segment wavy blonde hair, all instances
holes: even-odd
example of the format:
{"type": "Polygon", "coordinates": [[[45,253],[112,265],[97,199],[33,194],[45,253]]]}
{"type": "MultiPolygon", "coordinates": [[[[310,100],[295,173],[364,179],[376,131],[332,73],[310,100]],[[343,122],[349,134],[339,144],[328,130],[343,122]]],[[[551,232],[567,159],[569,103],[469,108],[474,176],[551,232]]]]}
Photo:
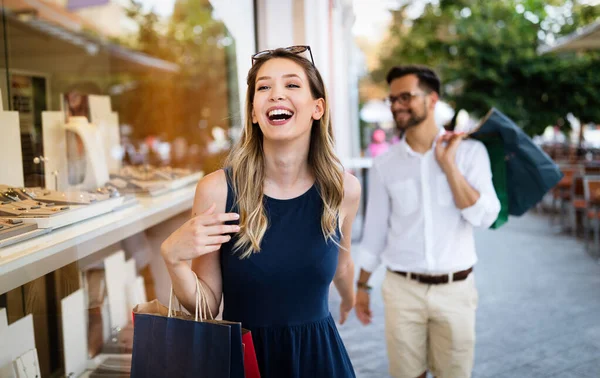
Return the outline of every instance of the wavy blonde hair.
{"type": "Polygon", "coordinates": [[[343,197],[343,188],[344,172],[340,161],[334,151],[334,138],[327,93],[321,75],[309,60],[297,54],[291,53],[283,49],[277,49],[256,59],[247,76],[247,89],[245,111],[245,125],[241,138],[229,155],[226,164],[232,171],[232,183],[240,215],[240,230],[233,250],[241,251],[240,258],[245,258],[260,251],[261,242],[268,227],[268,220],[263,202],[263,188],[265,176],[265,165],[263,151],[263,134],[258,124],[252,124],[252,114],[257,74],[262,65],[267,61],[274,58],[289,59],[302,67],[308,79],[311,93],[313,99],[324,98],[324,113],[320,120],[313,120],[311,132],[308,161],[316,180],[316,186],[324,204],[321,219],[321,228],[325,239],[337,243],[336,232],[339,227],[339,215],[343,197]]]}

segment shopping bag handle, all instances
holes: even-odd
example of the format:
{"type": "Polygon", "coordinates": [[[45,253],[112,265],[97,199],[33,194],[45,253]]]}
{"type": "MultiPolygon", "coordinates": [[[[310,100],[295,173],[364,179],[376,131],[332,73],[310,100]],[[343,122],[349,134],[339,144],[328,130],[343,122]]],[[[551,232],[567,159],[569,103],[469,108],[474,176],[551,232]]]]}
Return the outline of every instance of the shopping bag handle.
{"type": "Polygon", "coordinates": [[[195,320],[198,321],[198,314],[200,311],[200,321],[208,319],[207,315],[210,315],[210,320],[214,320],[214,317],[210,308],[208,301],[208,295],[204,287],[194,271],[193,271],[196,281],[196,294],[197,292],[195,307],[196,307],[195,312],[195,320]],[[202,307],[199,306],[202,305],[202,307]]]}
{"type": "MultiPolygon", "coordinates": [[[[214,320],[213,314],[208,303],[208,295],[204,287],[195,272],[191,271],[194,275],[196,281],[195,316],[195,321],[203,321],[208,319],[208,316],[210,316],[210,320],[214,320]]],[[[171,284],[168,312],[168,317],[174,317],[175,311],[173,308],[173,304],[174,290],[171,284]]],[[[179,300],[175,297],[179,305],[181,311],[181,304],[179,300]]]]}

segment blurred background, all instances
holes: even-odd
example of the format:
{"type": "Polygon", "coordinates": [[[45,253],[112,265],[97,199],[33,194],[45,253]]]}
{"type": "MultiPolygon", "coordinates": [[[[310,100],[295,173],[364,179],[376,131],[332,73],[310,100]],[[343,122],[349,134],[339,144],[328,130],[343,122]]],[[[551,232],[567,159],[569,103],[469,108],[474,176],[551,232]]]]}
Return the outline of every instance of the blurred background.
{"type": "MultiPolygon", "coordinates": [[[[442,96],[435,115],[440,128],[472,128],[493,107],[512,119],[559,164],[566,178],[530,213],[498,230],[478,232],[480,308],[478,315],[477,377],[600,377],[600,326],[597,315],[600,308],[600,270],[597,263],[600,252],[600,191],[590,183],[600,182],[600,0],[37,0],[0,0],[0,110],[17,112],[22,155],[3,157],[1,171],[22,166],[25,187],[44,186],[51,172],[44,147],[45,112],[64,112],[65,116],[85,116],[91,122],[98,118],[98,99],[103,99],[101,110],[116,116],[118,148],[111,152],[120,165],[180,168],[209,173],[221,167],[222,161],[241,133],[247,76],[253,52],[292,45],[309,45],[329,91],[338,154],[347,168],[365,183],[371,160],[398,141],[387,98],[386,72],[394,65],[412,63],[431,65],[443,79],[442,96]]],[[[57,275],[55,282],[47,278],[34,300],[27,292],[43,274],[38,272],[0,289],[0,307],[9,306],[9,322],[34,312],[42,376],[57,376],[62,368],[55,303],[79,287],[79,279],[57,274],[68,263],[80,268],[77,256],[92,256],[98,249],[81,250],[54,270],[43,268],[43,273],[57,275]],[[10,306],[13,290],[19,291],[19,304],[10,306]]],[[[359,377],[387,377],[381,295],[374,295],[375,325],[362,328],[353,317],[341,330],[359,377]]],[[[146,281],[154,281],[159,299],[166,286],[156,246],[190,215],[186,212],[159,231],[138,227],[149,247],[143,265],[156,267],[146,281]]],[[[67,156],[70,164],[84,158],[83,143],[75,137],[67,156]]],[[[355,226],[355,255],[359,252],[366,188],[355,226]]],[[[332,292],[331,309],[336,312],[339,298],[332,292]]],[[[373,277],[376,286],[382,278],[382,270],[373,277]]],[[[6,132],[8,123],[0,125],[0,132],[6,132]]],[[[123,230],[123,241],[132,235],[123,230]]]]}

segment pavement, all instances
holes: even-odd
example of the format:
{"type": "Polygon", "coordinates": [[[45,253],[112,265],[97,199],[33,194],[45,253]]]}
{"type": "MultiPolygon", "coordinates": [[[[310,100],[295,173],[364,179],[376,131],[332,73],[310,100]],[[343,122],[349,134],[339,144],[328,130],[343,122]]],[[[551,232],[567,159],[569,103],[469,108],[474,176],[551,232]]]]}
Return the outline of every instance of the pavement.
{"type": "MultiPolygon", "coordinates": [[[[509,222],[498,230],[480,230],[476,232],[476,242],[479,260],[475,270],[476,283],[479,291],[479,306],[477,314],[477,336],[474,378],[548,378],[557,377],[600,378],[600,264],[586,252],[581,241],[550,227],[547,216],[532,212],[519,218],[511,217],[509,222]]],[[[338,327],[352,361],[358,378],[389,378],[384,332],[383,303],[380,289],[385,269],[381,268],[374,273],[371,283],[375,287],[372,296],[373,324],[365,327],[360,324],[353,312],[345,325],[338,327]]],[[[333,288],[330,297],[330,308],[335,320],[339,318],[339,297],[333,288]]],[[[353,245],[355,261],[359,250],[358,245],[353,245]]]]}

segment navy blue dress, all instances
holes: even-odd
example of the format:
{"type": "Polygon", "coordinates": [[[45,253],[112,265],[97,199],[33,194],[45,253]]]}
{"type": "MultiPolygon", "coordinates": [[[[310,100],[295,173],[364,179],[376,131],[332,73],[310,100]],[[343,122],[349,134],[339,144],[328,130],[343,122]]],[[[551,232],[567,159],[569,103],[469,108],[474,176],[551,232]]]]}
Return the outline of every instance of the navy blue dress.
{"type": "MultiPolygon", "coordinates": [[[[224,305],[223,320],[241,322],[244,328],[251,330],[258,360],[261,378],[355,378],[353,368],[328,307],[328,293],[337,265],[339,247],[332,242],[324,239],[320,221],[324,205],[314,184],[306,193],[290,200],[280,200],[263,196],[269,225],[261,245],[261,251],[241,260],[238,251],[232,251],[235,238],[221,247],[221,264],[223,283],[224,305]]],[[[231,213],[238,211],[229,175],[228,173],[228,190],[226,210],[231,213]]]]}

